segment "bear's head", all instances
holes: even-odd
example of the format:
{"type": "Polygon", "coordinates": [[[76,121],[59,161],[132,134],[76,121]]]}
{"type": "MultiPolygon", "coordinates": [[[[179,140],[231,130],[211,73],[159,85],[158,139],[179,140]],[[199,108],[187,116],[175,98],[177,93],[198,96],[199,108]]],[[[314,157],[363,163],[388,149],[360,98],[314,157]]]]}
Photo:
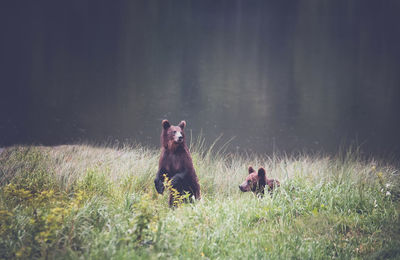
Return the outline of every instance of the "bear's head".
{"type": "Polygon", "coordinates": [[[162,127],[161,142],[162,146],[166,148],[167,149],[171,149],[173,150],[181,146],[185,146],[185,138],[184,129],[186,125],[186,121],[182,121],[176,126],[171,125],[168,120],[163,120],[162,123],[162,127]]]}
{"type": "Polygon", "coordinates": [[[257,191],[263,192],[264,188],[266,184],[266,173],[264,168],[259,168],[257,173],[252,166],[249,166],[248,171],[249,175],[247,176],[245,180],[239,187],[242,192],[246,192],[250,191],[255,192],[259,192],[257,191]]]}

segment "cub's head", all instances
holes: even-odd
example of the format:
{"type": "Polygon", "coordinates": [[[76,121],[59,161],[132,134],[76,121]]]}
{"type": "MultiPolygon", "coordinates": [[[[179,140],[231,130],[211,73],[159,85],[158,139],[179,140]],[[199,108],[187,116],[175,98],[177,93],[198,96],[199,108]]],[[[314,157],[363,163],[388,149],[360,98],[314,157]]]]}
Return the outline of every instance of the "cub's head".
{"type": "Polygon", "coordinates": [[[247,191],[258,192],[263,192],[264,188],[266,184],[266,173],[264,168],[259,168],[257,172],[254,170],[252,166],[249,166],[248,171],[248,175],[245,180],[240,186],[239,184],[239,189],[243,192],[249,192],[247,191]]]}
{"type": "Polygon", "coordinates": [[[169,149],[173,149],[177,148],[177,147],[185,144],[185,138],[184,129],[186,125],[186,121],[182,121],[176,126],[171,125],[168,120],[164,120],[163,119],[162,124],[161,145],[166,148],[169,149]]]}

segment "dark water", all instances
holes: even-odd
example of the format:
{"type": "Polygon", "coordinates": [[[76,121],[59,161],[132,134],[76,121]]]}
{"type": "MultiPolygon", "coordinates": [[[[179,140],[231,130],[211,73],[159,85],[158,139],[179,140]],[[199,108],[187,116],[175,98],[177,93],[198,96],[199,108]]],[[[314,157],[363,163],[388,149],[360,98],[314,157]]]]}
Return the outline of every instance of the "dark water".
{"type": "Polygon", "coordinates": [[[0,48],[1,93],[0,98],[0,146],[22,143],[30,143],[51,145],[81,141],[118,141],[134,140],[147,145],[158,146],[162,118],[168,118],[174,125],[184,118],[195,137],[202,133],[210,143],[223,133],[222,143],[234,136],[228,150],[255,151],[259,153],[309,151],[320,151],[335,153],[340,145],[359,144],[365,153],[380,157],[400,157],[400,17],[400,0],[354,0],[262,1],[88,1],[78,0],[73,1],[9,1],[1,3],[0,20],[1,37],[0,48]]]}

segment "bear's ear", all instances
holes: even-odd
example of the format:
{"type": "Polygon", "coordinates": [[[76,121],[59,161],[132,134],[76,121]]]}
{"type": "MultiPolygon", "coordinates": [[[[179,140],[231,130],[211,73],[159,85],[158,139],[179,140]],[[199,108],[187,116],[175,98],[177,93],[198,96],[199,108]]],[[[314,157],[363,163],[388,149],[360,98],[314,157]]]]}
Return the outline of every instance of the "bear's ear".
{"type": "Polygon", "coordinates": [[[261,178],[265,178],[266,174],[265,169],[261,167],[261,168],[258,169],[258,177],[261,178]]]}
{"type": "Polygon", "coordinates": [[[183,119],[179,124],[178,126],[183,130],[186,125],[186,123],[183,119]]]}
{"type": "Polygon", "coordinates": [[[163,128],[166,129],[167,129],[171,126],[168,120],[163,120],[162,123],[163,128]]]}
{"type": "Polygon", "coordinates": [[[249,174],[254,173],[252,172],[256,172],[255,171],[252,166],[249,166],[248,170],[249,174]]]}

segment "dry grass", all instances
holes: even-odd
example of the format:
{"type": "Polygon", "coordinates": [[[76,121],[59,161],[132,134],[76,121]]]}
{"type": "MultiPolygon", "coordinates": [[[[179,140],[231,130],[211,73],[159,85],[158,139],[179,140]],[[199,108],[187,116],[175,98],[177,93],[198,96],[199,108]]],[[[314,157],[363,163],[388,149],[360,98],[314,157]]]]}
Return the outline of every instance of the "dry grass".
{"type": "Polygon", "coordinates": [[[213,145],[209,149],[201,139],[190,146],[194,165],[200,181],[202,192],[202,200],[193,204],[185,204],[174,210],[169,209],[167,193],[162,196],[156,193],[153,182],[157,170],[159,151],[138,145],[119,148],[85,145],[70,145],[51,147],[36,147],[18,146],[6,148],[0,155],[0,254],[5,258],[103,258],[132,259],[139,258],[220,258],[224,259],[263,258],[281,259],[285,258],[363,258],[367,256],[383,257],[400,257],[399,230],[392,227],[399,226],[399,213],[400,181],[398,168],[375,161],[364,161],[352,152],[337,157],[300,155],[296,157],[229,154],[213,145]],[[273,195],[259,198],[250,193],[240,193],[238,186],[246,176],[249,164],[255,167],[265,167],[268,177],[279,179],[282,185],[273,195]]]}

